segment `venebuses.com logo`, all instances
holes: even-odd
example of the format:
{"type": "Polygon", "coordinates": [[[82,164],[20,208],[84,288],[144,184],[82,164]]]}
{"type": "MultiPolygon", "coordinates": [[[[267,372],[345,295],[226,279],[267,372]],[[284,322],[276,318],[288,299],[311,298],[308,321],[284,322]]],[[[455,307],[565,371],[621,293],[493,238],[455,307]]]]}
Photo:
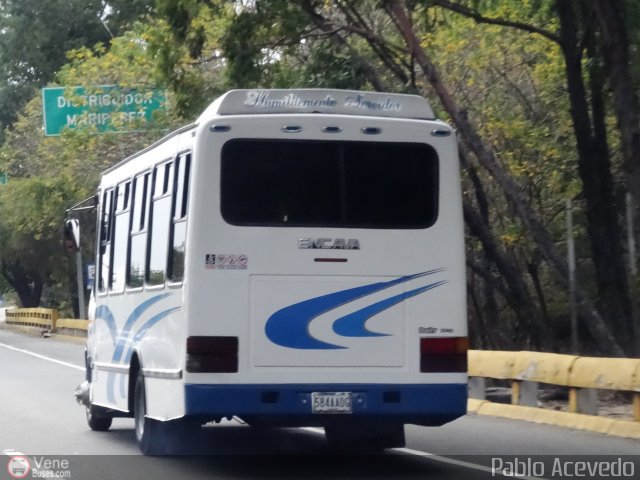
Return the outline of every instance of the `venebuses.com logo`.
{"type": "Polygon", "coordinates": [[[7,470],[9,474],[12,478],[21,479],[26,478],[31,470],[31,466],[28,458],[23,456],[14,456],[9,459],[7,466],[7,470]]]}
{"type": "Polygon", "coordinates": [[[50,479],[71,479],[70,463],[68,459],[37,457],[35,456],[29,457],[22,455],[12,455],[7,464],[7,471],[11,479],[39,478],[50,479]]]}

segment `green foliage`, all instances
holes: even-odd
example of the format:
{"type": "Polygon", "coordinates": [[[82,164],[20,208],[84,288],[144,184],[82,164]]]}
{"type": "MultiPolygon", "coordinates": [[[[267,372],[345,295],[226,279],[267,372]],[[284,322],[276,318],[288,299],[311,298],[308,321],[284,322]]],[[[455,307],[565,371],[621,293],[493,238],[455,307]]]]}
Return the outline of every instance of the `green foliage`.
{"type": "MultiPolygon", "coordinates": [[[[519,182],[528,198],[543,217],[553,216],[558,208],[564,206],[564,199],[573,197],[579,193],[581,187],[577,178],[575,145],[567,97],[563,88],[564,76],[564,64],[558,46],[544,39],[529,36],[505,27],[478,25],[472,20],[441,11],[439,23],[447,28],[440,28],[432,24],[430,31],[423,38],[428,51],[437,56],[446,82],[454,86],[457,95],[464,100],[465,108],[476,121],[484,138],[490,141],[503,163],[519,182]]],[[[514,17],[506,8],[507,2],[500,2],[499,13],[508,18],[514,17]]],[[[520,2],[518,8],[523,8],[537,2],[520,2]]],[[[546,24],[554,20],[548,17],[546,24]]]]}
{"type": "Polygon", "coordinates": [[[34,90],[52,79],[59,67],[66,62],[66,51],[83,46],[107,41],[109,36],[99,18],[104,7],[102,0],[6,0],[2,2],[0,16],[0,127],[4,128],[13,122],[20,107],[24,105],[34,90]]]}
{"type": "Polygon", "coordinates": [[[225,89],[223,82],[224,58],[221,52],[221,39],[234,13],[234,2],[186,0],[158,0],[157,5],[158,11],[164,14],[163,18],[154,20],[149,27],[147,39],[152,57],[156,66],[155,71],[159,80],[169,86],[175,99],[175,107],[177,114],[185,118],[194,118],[218,95],[225,89]]]}
{"type": "MultiPolygon", "coordinates": [[[[325,87],[422,93],[434,100],[432,86],[411,55],[386,2],[370,0],[317,1],[143,0],[53,0],[10,0],[0,5],[0,122],[14,123],[0,152],[0,171],[10,173],[10,185],[0,188],[0,206],[7,219],[0,219],[0,264],[23,258],[23,268],[34,280],[39,265],[48,276],[47,284],[64,291],[69,261],[57,250],[57,235],[64,208],[92,194],[101,171],[159,137],[185,119],[194,119],[213,98],[229,88],[325,87]],[[55,139],[41,135],[41,100],[35,89],[54,79],[62,86],[116,84],[126,87],[168,86],[170,111],[148,130],[129,134],[96,135],[90,129],[70,131],[55,139]],[[107,30],[118,36],[111,41],[107,30]]],[[[556,0],[408,0],[412,26],[425,52],[436,64],[443,81],[506,172],[515,180],[518,192],[559,246],[565,244],[564,207],[567,198],[575,199],[576,235],[583,283],[594,276],[586,226],[589,221],[581,203],[582,190],[563,54],[553,37],[560,31],[556,0]],[[525,28],[521,30],[468,18],[438,5],[452,3],[472,10],[481,16],[525,28]]],[[[563,287],[497,183],[486,171],[476,167],[476,178],[467,170],[464,176],[465,202],[481,212],[501,253],[516,268],[543,314],[563,325],[568,310],[563,287]]],[[[496,326],[519,343],[527,336],[513,305],[507,310],[509,284],[499,277],[496,259],[489,256],[480,238],[468,236],[468,261],[485,269],[482,287],[475,290],[478,311],[493,309],[496,326]]],[[[601,32],[588,11],[589,2],[575,2],[577,27],[595,43],[583,57],[583,73],[587,86],[592,73],[607,75],[601,56],[601,32]]],[[[639,86],[640,8],[637,1],[623,0],[629,32],[629,48],[637,91],[639,86]]],[[[609,85],[605,83],[600,92],[605,102],[605,120],[610,150],[616,153],[621,141],[609,85]]],[[[610,154],[613,176],[621,183],[625,176],[618,153],[610,154]]],[[[434,101],[434,109],[446,119],[443,107],[434,101]]],[[[470,274],[470,285],[480,282],[470,274]]]]}
{"type": "Polygon", "coordinates": [[[102,0],[4,0],[0,25],[2,32],[0,43],[0,56],[7,81],[20,84],[32,82],[38,84],[52,78],[58,68],[65,63],[66,52],[72,49],[108,40],[109,36],[100,22],[100,15],[103,9],[102,0]]]}
{"type": "Polygon", "coordinates": [[[108,0],[107,4],[109,8],[104,19],[106,25],[114,36],[118,36],[122,35],[132,28],[136,22],[140,21],[153,14],[155,1],[153,0],[108,0]]]}
{"type": "Polygon", "coordinates": [[[155,0],[4,0],[0,8],[0,134],[15,121],[20,110],[35,93],[37,89],[52,81],[57,72],[67,61],[67,52],[84,47],[93,48],[98,42],[107,45],[112,35],[121,35],[137,21],[152,13],[155,0]]]}
{"type": "MultiPolygon", "coordinates": [[[[44,137],[42,133],[42,113],[41,98],[38,94],[26,105],[12,129],[8,130],[6,141],[0,150],[0,171],[9,173],[11,181],[0,189],[0,207],[3,213],[0,223],[0,264],[12,267],[13,277],[20,277],[15,272],[30,273],[23,278],[34,278],[39,274],[49,289],[49,302],[68,305],[70,301],[58,295],[74,291],[69,259],[60,246],[60,232],[66,209],[94,194],[100,172],[163,136],[182,121],[169,111],[167,115],[157,118],[155,123],[145,130],[124,134],[112,133],[96,135],[90,128],[66,131],[60,137],[44,137]]],[[[148,27],[139,26],[137,32],[128,33],[113,40],[108,47],[100,43],[94,49],[82,48],[68,52],[68,62],[58,73],[58,81],[63,86],[116,84],[128,87],[153,86],[154,59],[149,56],[147,43],[148,27]]],[[[93,251],[90,243],[96,219],[85,218],[83,224],[88,252],[93,251]]]]}
{"type": "Polygon", "coordinates": [[[228,89],[239,88],[333,87],[354,89],[370,87],[356,50],[329,41],[325,38],[305,35],[312,29],[310,18],[297,2],[278,0],[266,0],[255,2],[240,2],[197,0],[158,0],[157,7],[164,20],[158,21],[150,43],[152,51],[158,62],[160,77],[170,85],[176,100],[176,108],[181,115],[190,117],[201,111],[215,96],[228,89]]]}
{"type": "Polygon", "coordinates": [[[16,257],[22,248],[26,247],[32,252],[38,252],[37,258],[42,262],[51,250],[43,252],[38,248],[39,242],[55,240],[58,244],[58,233],[60,229],[60,213],[64,211],[73,200],[76,192],[67,183],[67,179],[62,177],[50,178],[33,177],[12,180],[0,190],[0,202],[3,206],[2,237],[2,247],[3,257],[16,257]]]}
{"type": "Polygon", "coordinates": [[[41,286],[45,283],[53,284],[69,276],[70,263],[62,257],[59,236],[61,221],[61,214],[69,204],[75,192],[69,189],[65,178],[29,178],[27,179],[14,179],[0,189],[0,204],[3,213],[0,225],[0,271],[7,282],[18,292],[23,303],[28,305],[32,300],[37,304],[37,299],[29,298],[28,291],[32,284],[41,286]]]}

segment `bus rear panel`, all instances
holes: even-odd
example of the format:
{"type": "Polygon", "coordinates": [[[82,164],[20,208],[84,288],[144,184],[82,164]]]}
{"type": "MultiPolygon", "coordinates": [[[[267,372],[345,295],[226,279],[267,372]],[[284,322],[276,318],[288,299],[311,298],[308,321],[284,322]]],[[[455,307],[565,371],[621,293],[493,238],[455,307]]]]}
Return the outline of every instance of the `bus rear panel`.
{"type": "MultiPolygon", "coordinates": [[[[88,355],[112,359],[102,365],[115,377],[111,388],[103,375],[92,386],[92,404],[133,414],[137,387],[145,391],[143,418],[164,424],[186,420],[198,424],[238,416],[253,425],[292,426],[324,426],[331,441],[352,440],[357,433],[381,440],[381,447],[401,445],[403,424],[440,425],[466,414],[467,344],[464,239],[456,136],[450,127],[435,119],[425,100],[416,96],[325,90],[231,91],[211,105],[191,127],[113,168],[102,178],[101,193],[129,181],[131,208],[127,263],[121,293],[95,296],[95,330],[88,355]],[[149,317],[142,335],[135,325],[147,309],[149,317]],[[136,214],[136,202],[150,205],[146,216],[136,214]],[[166,196],[166,221],[160,214],[166,196]],[[154,245],[156,234],[166,239],[154,245]],[[135,240],[141,231],[146,240],[135,240]]],[[[103,262],[98,271],[118,268],[103,262]]],[[[146,447],[143,429],[138,439],[146,447]]]]}

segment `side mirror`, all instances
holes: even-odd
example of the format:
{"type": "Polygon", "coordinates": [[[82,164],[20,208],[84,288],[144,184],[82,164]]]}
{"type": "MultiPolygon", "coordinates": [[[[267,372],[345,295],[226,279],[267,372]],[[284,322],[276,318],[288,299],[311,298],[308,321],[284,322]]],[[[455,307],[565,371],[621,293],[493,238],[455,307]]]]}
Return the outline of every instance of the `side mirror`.
{"type": "Polygon", "coordinates": [[[80,248],[80,227],[78,219],[69,219],[65,221],[64,230],[63,246],[68,253],[77,253],[80,248]]]}

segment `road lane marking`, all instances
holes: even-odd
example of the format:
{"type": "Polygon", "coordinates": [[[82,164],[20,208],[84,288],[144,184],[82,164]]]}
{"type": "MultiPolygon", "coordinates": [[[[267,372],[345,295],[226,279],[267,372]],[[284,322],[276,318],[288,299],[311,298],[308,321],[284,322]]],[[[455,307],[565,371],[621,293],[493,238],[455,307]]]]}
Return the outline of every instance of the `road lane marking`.
{"type": "Polygon", "coordinates": [[[548,480],[541,477],[535,477],[520,475],[515,475],[502,473],[500,469],[495,469],[482,465],[455,459],[430,453],[407,448],[395,448],[391,450],[401,453],[424,457],[427,457],[432,460],[439,462],[476,470],[490,473],[494,476],[514,478],[526,480],[548,480]]]}
{"type": "Polygon", "coordinates": [[[14,449],[6,449],[2,451],[3,455],[12,456],[25,456],[24,453],[18,451],[14,449]]]}
{"type": "MultiPolygon", "coordinates": [[[[435,454],[407,448],[394,448],[390,450],[400,453],[422,457],[438,462],[458,466],[471,469],[489,473],[497,477],[507,477],[528,480],[547,480],[541,477],[536,477],[512,475],[506,475],[499,470],[495,470],[490,467],[482,465],[455,459],[435,454]]],[[[312,427],[304,427],[303,430],[318,434],[324,434],[324,429],[312,427]]]]}
{"type": "Polygon", "coordinates": [[[85,370],[85,368],[77,365],[62,361],[33,352],[15,347],[7,344],[0,343],[0,347],[2,347],[14,351],[22,353],[41,359],[64,366],[78,370],[83,371],[85,370]]]}

